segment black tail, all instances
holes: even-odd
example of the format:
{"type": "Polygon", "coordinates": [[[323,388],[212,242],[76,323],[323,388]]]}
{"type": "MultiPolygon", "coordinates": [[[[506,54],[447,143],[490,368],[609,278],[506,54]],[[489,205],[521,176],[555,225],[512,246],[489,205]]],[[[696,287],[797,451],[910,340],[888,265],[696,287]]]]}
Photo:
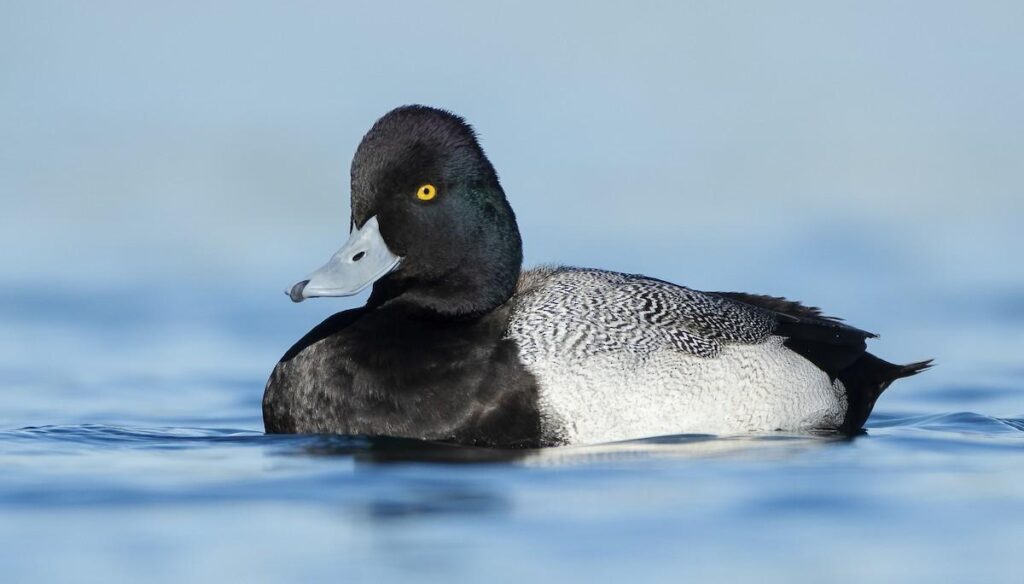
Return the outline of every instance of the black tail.
{"type": "Polygon", "coordinates": [[[932,360],[923,361],[905,365],[896,365],[880,359],[869,353],[863,353],[854,363],[838,373],[838,378],[847,390],[848,409],[840,431],[851,435],[859,432],[870,414],[878,398],[895,380],[917,374],[931,367],[932,360]]]}

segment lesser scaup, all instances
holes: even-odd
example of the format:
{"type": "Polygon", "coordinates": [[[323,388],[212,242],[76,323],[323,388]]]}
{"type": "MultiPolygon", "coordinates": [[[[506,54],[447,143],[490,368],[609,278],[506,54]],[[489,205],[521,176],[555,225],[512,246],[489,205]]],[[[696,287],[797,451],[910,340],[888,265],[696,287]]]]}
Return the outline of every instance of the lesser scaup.
{"type": "Polygon", "coordinates": [[[880,394],[895,380],[927,369],[929,361],[897,366],[867,353],[865,340],[874,336],[798,303],[779,298],[739,293],[701,292],[648,277],[590,269],[548,266],[521,273],[522,247],[516,220],[493,168],[466,122],[451,113],[421,105],[395,108],[375,123],[360,143],[351,165],[351,237],[327,264],[288,290],[293,301],[320,296],[347,296],[373,284],[366,306],[335,314],[309,332],[284,355],[269,378],[263,401],[264,426],[269,433],[329,433],[397,436],[489,446],[520,447],[600,442],[679,433],[739,433],[777,430],[859,432],[880,394]]]}

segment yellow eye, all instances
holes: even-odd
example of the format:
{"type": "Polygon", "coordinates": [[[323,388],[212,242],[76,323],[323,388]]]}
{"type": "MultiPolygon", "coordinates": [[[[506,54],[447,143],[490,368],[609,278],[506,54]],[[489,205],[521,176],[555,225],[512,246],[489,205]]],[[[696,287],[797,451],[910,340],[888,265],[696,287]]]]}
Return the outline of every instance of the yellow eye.
{"type": "Polygon", "coordinates": [[[431,200],[436,197],[437,192],[436,187],[431,184],[426,184],[419,187],[417,191],[416,195],[419,200],[427,201],[431,200]]]}

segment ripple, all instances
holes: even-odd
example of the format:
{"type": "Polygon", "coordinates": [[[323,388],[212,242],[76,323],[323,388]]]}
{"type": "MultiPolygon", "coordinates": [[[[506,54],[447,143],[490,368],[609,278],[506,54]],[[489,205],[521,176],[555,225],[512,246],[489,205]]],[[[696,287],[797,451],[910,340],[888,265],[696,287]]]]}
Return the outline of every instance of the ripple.
{"type": "Polygon", "coordinates": [[[970,412],[953,412],[949,413],[918,415],[896,416],[875,416],[870,422],[869,429],[876,428],[908,427],[945,432],[983,434],[995,434],[1018,433],[1024,431],[1024,425],[1021,420],[1014,418],[1001,418],[970,412]]]}
{"type": "Polygon", "coordinates": [[[406,438],[333,435],[269,435],[256,431],[225,428],[181,427],[148,427],[95,424],[35,426],[0,431],[0,449],[10,455],[52,454],[61,452],[135,450],[171,451],[223,447],[258,448],[274,455],[319,458],[348,458],[357,463],[436,463],[447,464],[522,463],[537,466],[614,463],[665,457],[700,458],[789,458],[809,451],[866,439],[880,439],[902,430],[926,431],[951,444],[968,446],[962,436],[1010,438],[1013,446],[1024,434],[1024,419],[991,417],[972,412],[951,412],[939,414],[878,415],[872,419],[868,435],[854,438],[832,434],[817,435],[780,433],[736,436],[688,435],[659,436],[620,442],[539,449],[508,450],[472,447],[406,438]]]}
{"type": "Polygon", "coordinates": [[[207,428],[188,428],[174,427],[150,428],[96,424],[82,424],[78,425],[56,425],[32,426],[0,432],[0,438],[18,440],[44,440],[82,444],[114,445],[149,445],[188,442],[240,442],[263,436],[262,432],[229,429],[207,428]]]}

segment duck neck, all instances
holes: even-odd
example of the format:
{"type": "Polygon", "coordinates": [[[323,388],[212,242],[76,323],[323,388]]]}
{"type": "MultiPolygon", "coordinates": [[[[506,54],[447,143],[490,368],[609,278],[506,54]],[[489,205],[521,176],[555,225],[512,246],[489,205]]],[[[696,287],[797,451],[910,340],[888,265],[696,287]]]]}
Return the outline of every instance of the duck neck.
{"type": "Polygon", "coordinates": [[[516,289],[522,265],[522,247],[520,235],[513,219],[510,227],[486,230],[460,260],[429,276],[403,274],[401,268],[375,283],[367,305],[371,309],[389,307],[400,308],[411,315],[423,318],[442,320],[471,320],[488,314],[509,301],[516,289]]]}

